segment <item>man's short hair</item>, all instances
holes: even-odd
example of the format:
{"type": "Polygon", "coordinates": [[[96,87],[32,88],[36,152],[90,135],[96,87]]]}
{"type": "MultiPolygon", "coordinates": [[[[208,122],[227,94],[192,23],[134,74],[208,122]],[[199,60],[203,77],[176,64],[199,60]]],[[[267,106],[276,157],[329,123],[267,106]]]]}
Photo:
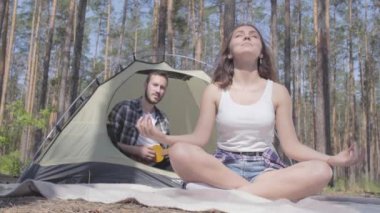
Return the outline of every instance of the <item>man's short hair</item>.
{"type": "Polygon", "coordinates": [[[166,72],[158,70],[154,70],[150,72],[149,73],[146,79],[146,84],[148,84],[151,78],[151,76],[156,75],[157,75],[161,76],[165,78],[168,85],[168,76],[166,72]]]}

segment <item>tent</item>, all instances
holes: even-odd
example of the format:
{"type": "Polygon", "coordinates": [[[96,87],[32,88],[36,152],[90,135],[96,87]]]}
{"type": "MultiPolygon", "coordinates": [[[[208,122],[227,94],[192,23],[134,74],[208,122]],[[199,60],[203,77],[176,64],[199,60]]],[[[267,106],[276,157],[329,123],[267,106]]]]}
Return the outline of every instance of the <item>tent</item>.
{"type": "MultiPolygon", "coordinates": [[[[165,62],[159,63],[149,63],[136,60],[104,83],[98,83],[93,94],[87,97],[83,92],[78,99],[82,104],[75,112],[73,117],[64,124],[57,124],[53,131],[57,133],[55,137],[49,134],[47,141],[45,140],[30,166],[23,173],[17,182],[22,182],[28,179],[46,181],[56,183],[134,183],[157,187],[180,187],[181,181],[175,173],[150,167],[132,160],[120,152],[112,143],[107,133],[106,126],[107,118],[114,105],[123,100],[142,96],[147,70],[159,70],[167,72],[169,77],[169,85],[165,97],[158,105],[168,116],[170,123],[171,134],[182,134],[191,132],[197,120],[201,96],[205,87],[210,83],[210,77],[202,70],[178,70],[173,68],[165,62]]],[[[211,151],[215,147],[215,143],[211,143],[204,149],[211,151]]],[[[214,141],[215,133],[210,141],[214,141]]]]}

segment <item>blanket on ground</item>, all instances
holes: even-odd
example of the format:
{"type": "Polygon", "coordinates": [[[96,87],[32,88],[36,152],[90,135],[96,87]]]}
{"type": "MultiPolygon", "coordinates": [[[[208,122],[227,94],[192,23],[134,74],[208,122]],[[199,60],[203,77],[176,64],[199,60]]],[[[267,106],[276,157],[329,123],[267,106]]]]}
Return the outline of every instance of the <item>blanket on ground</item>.
{"type": "Polygon", "coordinates": [[[295,203],[284,199],[280,200],[272,201],[237,190],[226,190],[210,188],[205,190],[201,188],[197,189],[186,190],[177,188],[155,188],[143,185],[135,184],[55,184],[48,182],[28,180],[20,184],[0,184],[0,197],[37,195],[41,195],[49,199],[82,199],[93,202],[113,203],[132,198],[145,205],[159,207],[171,207],[191,211],[195,211],[218,210],[226,212],[323,212],[325,213],[330,212],[334,213],[339,212],[358,212],[357,210],[348,206],[307,198],[295,203]]]}

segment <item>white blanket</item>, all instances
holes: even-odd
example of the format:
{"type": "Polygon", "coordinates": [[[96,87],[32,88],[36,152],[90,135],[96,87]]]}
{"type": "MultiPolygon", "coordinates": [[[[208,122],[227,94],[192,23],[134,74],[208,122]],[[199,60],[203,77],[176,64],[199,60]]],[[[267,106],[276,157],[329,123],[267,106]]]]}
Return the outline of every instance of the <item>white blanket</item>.
{"type": "Polygon", "coordinates": [[[0,184],[0,198],[5,192],[13,196],[21,195],[26,192],[25,190],[37,191],[45,197],[49,199],[82,199],[93,202],[113,203],[132,198],[145,205],[159,207],[171,207],[191,211],[202,211],[214,209],[226,212],[308,212],[322,212],[326,213],[330,212],[334,213],[341,212],[358,212],[349,207],[308,198],[295,203],[285,200],[272,201],[240,191],[236,190],[206,189],[196,189],[186,190],[175,188],[153,188],[148,186],[135,184],[56,184],[40,181],[30,181],[29,184],[23,183],[24,187],[13,188],[16,186],[0,184]]]}

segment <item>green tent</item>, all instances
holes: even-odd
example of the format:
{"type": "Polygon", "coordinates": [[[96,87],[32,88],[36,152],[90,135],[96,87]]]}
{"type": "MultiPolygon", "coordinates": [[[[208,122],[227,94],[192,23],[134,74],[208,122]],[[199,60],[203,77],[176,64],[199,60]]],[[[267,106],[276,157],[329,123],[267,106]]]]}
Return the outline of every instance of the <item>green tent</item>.
{"type": "MultiPolygon", "coordinates": [[[[144,83],[148,70],[159,70],[167,72],[169,77],[169,85],[165,96],[158,106],[169,116],[171,134],[182,134],[191,132],[195,126],[198,116],[201,97],[204,89],[210,82],[210,77],[202,70],[176,70],[164,62],[155,64],[138,61],[134,61],[127,67],[107,81],[97,86],[93,94],[85,98],[84,92],[78,99],[82,104],[66,124],[59,125],[53,130],[55,136],[50,135],[44,142],[30,166],[24,171],[18,182],[30,179],[46,181],[57,183],[138,183],[156,187],[179,186],[181,182],[175,173],[153,168],[137,162],[125,156],[113,145],[107,133],[106,125],[108,114],[118,102],[127,99],[136,98],[143,95],[144,83]]],[[[215,134],[213,134],[211,141],[205,149],[209,151],[213,150],[215,146],[215,134]]]]}

